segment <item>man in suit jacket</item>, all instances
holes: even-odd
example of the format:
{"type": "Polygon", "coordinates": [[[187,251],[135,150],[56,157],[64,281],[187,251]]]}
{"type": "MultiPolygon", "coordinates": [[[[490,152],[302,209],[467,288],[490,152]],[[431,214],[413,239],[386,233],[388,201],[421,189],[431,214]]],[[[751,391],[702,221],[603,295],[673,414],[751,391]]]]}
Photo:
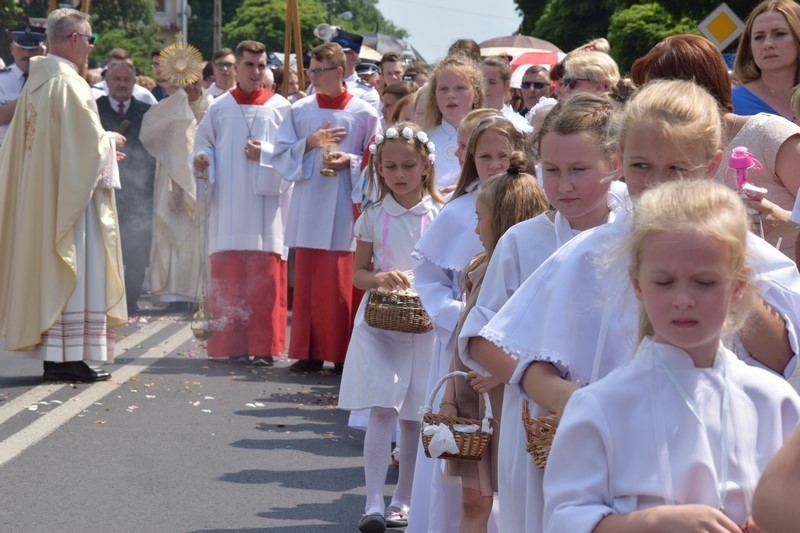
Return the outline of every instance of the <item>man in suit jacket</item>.
{"type": "Polygon", "coordinates": [[[137,303],[140,295],[150,251],[152,231],[155,160],[144,148],[138,138],[144,114],[151,106],[132,97],[135,75],[133,67],[125,61],[116,61],[108,64],[106,78],[110,94],[97,98],[97,106],[104,130],[119,132],[127,138],[124,148],[125,158],[118,163],[122,188],[116,196],[122,242],[122,249],[128,310],[130,316],[138,311],[137,303]]]}

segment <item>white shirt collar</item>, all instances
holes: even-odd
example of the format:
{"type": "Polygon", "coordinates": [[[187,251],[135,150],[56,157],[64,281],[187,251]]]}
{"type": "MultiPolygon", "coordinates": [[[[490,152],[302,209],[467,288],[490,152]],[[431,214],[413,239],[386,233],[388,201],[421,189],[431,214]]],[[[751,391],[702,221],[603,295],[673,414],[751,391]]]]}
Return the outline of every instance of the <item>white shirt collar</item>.
{"type": "MultiPolygon", "coordinates": [[[[118,110],[120,102],[113,98],[109,95],[108,98],[109,98],[109,102],[112,108],[115,112],[118,110]]],[[[122,103],[126,112],[130,108],[131,100],[131,99],[126,100],[128,101],[122,102],[122,103]]]]}
{"type": "Polygon", "coordinates": [[[391,216],[398,217],[408,212],[421,216],[427,214],[433,207],[433,201],[430,196],[425,195],[421,201],[410,209],[407,209],[402,206],[395,200],[391,194],[387,194],[382,201],[381,204],[384,210],[391,216]]]}
{"type": "Polygon", "coordinates": [[[9,68],[12,72],[16,79],[21,82],[22,78],[23,80],[24,73],[16,64],[12,64],[9,68]]]}

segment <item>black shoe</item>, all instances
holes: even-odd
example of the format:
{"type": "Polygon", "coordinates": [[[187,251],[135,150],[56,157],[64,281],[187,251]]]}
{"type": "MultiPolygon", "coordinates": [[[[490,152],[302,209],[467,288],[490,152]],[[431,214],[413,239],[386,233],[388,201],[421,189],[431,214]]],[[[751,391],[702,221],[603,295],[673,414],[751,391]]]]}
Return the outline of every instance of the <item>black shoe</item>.
{"type": "Polygon", "coordinates": [[[332,371],[334,374],[341,375],[343,372],[344,364],[342,363],[335,363],[332,371]]]}
{"type": "Polygon", "coordinates": [[[166,312],[173,313],[189,313],[193,312],[193,303],[186,301],[178,301],[176,302],[169,302],[165,308],[166,312]]]}
{"type": "Polygon", "coordinates": [[[84,361],[78,361],[59,363],[45,361],[43,379],[47,381],[78,381],[87,383],[108,380],[112,374],[104,370],[91,368],[84,361]]]}
{"type": "Polygon", "coordinates": [[[290,365],[289,370],[293,372],[316,372],[322,370],[323,366],[323,361],[319,360],[311,359],[305,360],[299,360],[294,363],[290,365]]]}
{"type": "Polygon", "coordinates": [[[270,355],[268,356],[250,356],[249,359],[251,363],[255,366],[259,366],[272,367],[274,364],[274,357],[270,355]]]}

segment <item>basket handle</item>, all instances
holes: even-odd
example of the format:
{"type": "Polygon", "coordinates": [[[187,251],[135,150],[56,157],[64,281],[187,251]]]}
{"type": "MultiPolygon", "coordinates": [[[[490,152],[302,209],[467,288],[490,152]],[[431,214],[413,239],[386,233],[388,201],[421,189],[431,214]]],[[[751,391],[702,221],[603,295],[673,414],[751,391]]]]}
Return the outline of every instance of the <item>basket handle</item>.
{"type": "MultiPolygon", "coordinates": [[[[425,410],[425,414],[432,412],[432,405],[435,398],[443,384],[449,379],[455,377],[467,378],[468,374],[462,371],[454,371],[444,375],[438,382],[430,394],[425,410]]],[[[484,432],[489,426],[489,421],[493,416],[490,398],[488,392],[483,392],[482,394],[484,401],[485,412],[483,420],[482,429],[484,432]]]]}

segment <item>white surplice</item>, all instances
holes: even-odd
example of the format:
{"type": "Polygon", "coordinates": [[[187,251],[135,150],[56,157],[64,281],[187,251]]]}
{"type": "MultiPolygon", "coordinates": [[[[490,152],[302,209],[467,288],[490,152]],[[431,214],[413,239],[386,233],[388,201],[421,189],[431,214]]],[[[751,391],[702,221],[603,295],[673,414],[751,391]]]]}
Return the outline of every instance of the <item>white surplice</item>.
{"type": "MultiPolygon", "coordinates": [[[[511,382],[524,394],[519,384],[527,366],[537,360],[552,362],[565,378],[582,386],[603,376],[632,357],[636,347],[638,328],[638,303],[633,293],[628,275],[628,260],[620,248],[629,230],[630,217],[619,216],[614,223],[586,231],[572,240],[551,257],[527,279],[507,303],[481,331],[480,335],[494,343],[519,360],[511,382]]],[[[750,233],[748,237],[748,263],[753,272],[757,292],[784,320],[791,347],[796,354],[798,349],[796,324],[800,324],[800,275],[795,264],[760,238],[750,233]]],[[[760,365],[744,348],[738,339],[732,339],[733,350],[749,364],[760,365]]],[[[789,376],[796,364],[796,355],[783,372],[789,376]]]]}
{"type": "MultiPolygon", "coordinates": [[[[557,212],[553,215],[546,213],[514,225],[500,238],[489,263],[476,306],[470,311],[458,339],[459,353],[466,365],[486,375],[485,371],[470,355],[468,345],[469,339],[480,335],[480,331],[494,316],[529,276],[559,248],[581,232],[572,229],[564,216],[557,212]]],[[[500,508],[506,511],[500,514],[500,531],[512,533],[535,533],[541,530],[541,520],[543,505],[542,483],[543,473],[536,467],[526,450],[526,437],[521,421],[522,401],[515,387],[506,386],[500,429],[500,448],[498,454],[498,497],[500,508]]],[[[607,196],[607,202],[610,212],[607,222],[614,221],[617,213],[625,209],[628,199],[625,183],[613,182],[607,196]]],[[[535,417],[545,413],[531,401],[531,411],[535,417]]]]}
{"type": "Polygon", "coordinates": [[[575,392],[568,402],[553,444],[544,478],[545,498],[544,526],[547,532],[591,531],[605,515],[621,514],[665,504],[702,504],[720,509],[738,525],[749,515],[753,492],[762,471],[800,421],[800,398],[788,383],[773,373],[746,365],[721,345],[711,368],[697,368],[688,354],[677,347],[644,339],[634,359],[595,383],[575,392]],[[727,382],[730,409],[724,415],[723,392],[727,382]],[[690,403],[697,410],[701,424],[689,408],[690,403]]]}
{"type": "MultiPolygon", "coordinates": [[[[431,318],[436,336],[436,343],[430,370],[427,391],[428,396],[440,378],[449,371],[457,322],[464,307],[461,284],[464,271],[473,257],[484,250],[475,231],[477,216],[475,212],[475,192],[479,184],[477,179],[468,189],[468,193],[447,203],[431,226],[417,245],[413,253],[420,260],[415,268],[415,283],[422,302],[431,318]]],[[[412,495],[412,512],[407,533],[446,533],[458,531],[461,502],[460,478],[444,477],[442,460],[426,458],[421,446],[417,458],[412,495]]],[[[444,386],[435,399],[433,405],[437,407],[444,390],[444,386]]]]}
{"type": "Polygon", "coordinates": [[[239,105],[230,92],[214,101],[198,126],[192,157],[205,153],[211,163],[207,173],[210,192],[208,241],[208,253],[233,250],[270,252],[286,258],[284,239],[286,211],[291,197],[291,186],[273,166],[272,159],[278,127],[289,112],[290,103],[280,95],[274,95],[262,105],[239,105]],[[261,161],[246,159],[244,152],[248,136],[261,141],[261,161]]]}
{"type": "Polygon", "coordinates": [[[360,167],[361,157],[371,138],[379,131],[380,123],[376,109],[357,97],[351,98],[343,110],[319,108],[315,94],[294,102],[289,115],[279,129],[275,150],[274,165],[286,178],[295,184],[289,215],[286,237],[287,246],[325,250],[354,251],[353,228],[354,223],[352,195],[354,187],[360,187],[361,174],[360,167]],[[331,127],[345,127],[346,135],[339,145],[332,147],[333,151],[350,153],[350,167],[337,171],[336,177],[329,177],[319,174],[323,167],[323,149],[305,150],[306,138],[328,121],[331,127]]]}

